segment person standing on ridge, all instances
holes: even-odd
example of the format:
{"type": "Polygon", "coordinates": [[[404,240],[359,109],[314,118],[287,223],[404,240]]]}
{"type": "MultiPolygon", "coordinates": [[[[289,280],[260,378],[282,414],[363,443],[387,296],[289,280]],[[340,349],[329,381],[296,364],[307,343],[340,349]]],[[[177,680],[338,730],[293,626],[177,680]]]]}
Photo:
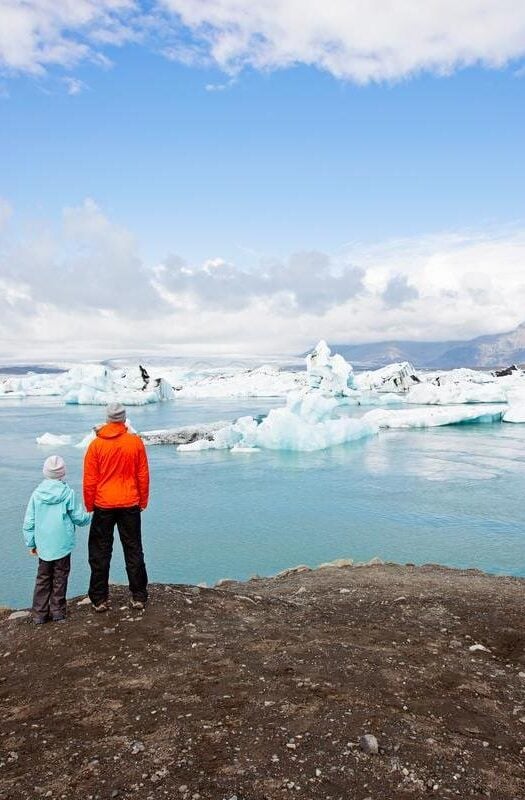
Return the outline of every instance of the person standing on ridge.
{"type": "Polygon", "coordinates": [[[86,510],[93,511],[88,544],[91,576],[88,594],[95,612],[103,612],[109,610],[109,572],[113,546],[114,528],[116,523],[123,549],[131,596],[130,604],[132,608],[144,609],[148,598],[147,589],[148,581],[141,540],[141,512],[147,507],[149,495],[149,470],[145,447],[139,436],[129,432],[126,426],[126,410],[120,403],[113,403],[107,406],[107,423],[96,429],[96,437],[89,446],[84,459],[83,493],[86,510]]]}

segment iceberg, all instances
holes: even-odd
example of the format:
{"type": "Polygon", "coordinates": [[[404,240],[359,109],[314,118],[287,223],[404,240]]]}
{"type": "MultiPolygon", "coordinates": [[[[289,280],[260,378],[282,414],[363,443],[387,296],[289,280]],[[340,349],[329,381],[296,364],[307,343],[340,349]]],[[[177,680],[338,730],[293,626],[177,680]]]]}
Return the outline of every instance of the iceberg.
{"type": "Polygon", "coordinates": [[[325,341],[321,340],[311,353],[306,356],[307,379],[309,388],[315,389],[332,394],[344,394],[350,389],[357,389],[352,367],[340,354],[331,355],[331,351],[325,341]]]}
{"type": "Polygon", "coordinates": [[[211,440],[216,432],[226,427],[230,424],[227,420],[190,426],[182,426],[177,428],[143,431],[140,435],[146,445],[178,445],[191,443],[200,440],[211,440]]]}
{"type": "Polygon", "coordinates": [[[363,372],[356,376],[355,380],[356,388],[365,391],[392,392],[405,392],[421,380],[413,366],[408,362],[402,362],[389,365],[376,370],[363,372]]]}
{"type": "Polygon", "coordinates": [[[163,377],[150,378],[146,369],[140,365],[124,370],[120,369],[114,370],[102,364],[81,364],[73,367],[69,370],[58,374],[36,374],[30,373],[20,376],[11,376],[0,381],[0,397],[11,398],[54,396],[62,397],[65,404],[98,405],[105,405],[111,402],[120,402],[126,405],[142,405],[174,399],[175,395],[173,388],[163,377]]]}
{"type": "Polygon", "coordinates": [[[525,423],[525,402],[520,404],[514,404],[509,406],[507,410],[503,413],[502,421],[506,423],[512,423],[521,424],[525,423]]]}
{"type": "Polygon", "coordinates": [[[405,397],[405,402],[410,404],[427,405],[442,405],[484,403],[507,403],[507,393],[504,386],[494,383],[450,382],[439,385],[432,383],[422,383],[411,388],[405,397]]]}
{"type": "Polygon", "coordinates": [[[306,376],[304,372],[293,372],[280,369],[272,365],[262,365],[261,367],[250,369],[240,368],[220,371],[212,370],[186,376],[180,379],[175,389],[174,396],[178,397],[198,399],[202,398],[257,397],[284,397],[291,391],[296,390],[306,385],[306,376]]]}
{"type": "Polygon", "coordinates": [[[180,445],[177,449],[184,452],[197,451],[207,449],[230,449],[237,452],[260,449],[303,451],[316,451],[377,434],[379,428],[368,420],[334,416],[335,412],[345,403],[342,399],[307,390],[289,395],[285,408],[272,409],[261,421],[249,416],[239,418],[233,423],[215,432],[213,438],[201,439],[192,443],[180,445]]]}
{"type": "Polygon", "coordinates": [[[419,376],[422,381],[434,383],[439,386],[448,383],[464,383],[466,382],[484,384],[482,383],[493,383],[495,379],[494,374],[468,368],[457,368],[446,371],[438,371],[422,372],[419,376]]]}
{"type": "Polygon", "coordinates": [[[57,447],[69,445],[71,444],[72,439],[71,435],[57,435],[46,432],[46,433],[36,438],[37,444],[41,446],[52,447],[57,447]]]}
{"type": "Polygon", "coordinates": [[[489,423],[500,422],[505,412],[505,406],[496,407],[492,406],[481,406],[474,408],[467,408],[459,406],[447,408],[428,408],[393,410],[375,409],[366,413],[363,419],[382,429],[402,429],[425,428],[468,423],[489,423]]]}

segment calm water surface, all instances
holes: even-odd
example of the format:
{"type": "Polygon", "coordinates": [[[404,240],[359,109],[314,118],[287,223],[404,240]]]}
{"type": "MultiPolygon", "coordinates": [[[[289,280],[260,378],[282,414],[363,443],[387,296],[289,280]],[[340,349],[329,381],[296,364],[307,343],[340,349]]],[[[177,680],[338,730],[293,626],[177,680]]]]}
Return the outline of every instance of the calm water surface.
{"type": "MultiPolygon", "coordinates": [[[[431,430],[382,432],[379,436],[315,453],[264,451],[249,454],[214,451],[179,453],[171,446],[148,448],[152,475],[151,503],[143,517],[145,553],[151,581],[212,583],[223,577],[245,578],[255,573],[268,574],[298,563],[316,564],[342,556],[362,560],[376,556],[401,562],[436,562],[456,566],[473,566],[497,573],[525,575],[525,541],[522,510],[525,486],[525,425],[456,425],[431,430]]],[[[33,399],[0,403],[0,602],[13,606],[29,605],[36,565],[25,549],[20,531],[27,499],[40,478],[42,460],[53,451],[36,446],[35,437],[46,432],[71,434],[78,441],[104,414],[100,407],[59,406],[55,400],[33,399]]],[[[283,401],[241,400],[186,401],[129,409],[130,420],[138,430],[168,427],[260,413],[283,401]]],[[[78,530],[70,587],[71,595],[85,592],[87,585],[87,528],[78,530]]],[[[68,480],[75,489],[80,489],[83,452],[71,447],[59,448],[68,463],[68,480]]],[[[112,580],[126,580],[119,544],[112,564],[112,580]]]]}

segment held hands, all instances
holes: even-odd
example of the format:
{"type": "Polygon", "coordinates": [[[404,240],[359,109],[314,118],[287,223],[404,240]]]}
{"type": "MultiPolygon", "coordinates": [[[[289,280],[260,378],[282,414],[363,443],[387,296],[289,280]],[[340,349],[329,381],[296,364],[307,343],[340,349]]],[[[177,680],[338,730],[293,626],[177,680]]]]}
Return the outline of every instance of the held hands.
{"type": "Polygon", "coordinates": [[[29,553],[33,556],[37,556],[38,554],[37,550],[34,546],[33,548],[30,548],[29,553]]]}

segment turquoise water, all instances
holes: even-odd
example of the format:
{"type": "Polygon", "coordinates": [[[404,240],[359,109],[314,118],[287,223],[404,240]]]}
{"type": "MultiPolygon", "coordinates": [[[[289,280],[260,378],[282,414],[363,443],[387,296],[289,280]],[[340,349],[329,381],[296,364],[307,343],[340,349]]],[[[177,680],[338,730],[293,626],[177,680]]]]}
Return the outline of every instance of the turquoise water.
{"type": "MultiPolygon", "coordinates": [[[[500,424],[453,426],[428,430],[393,431],[321,452],[299,453],[269,451],[248,454],[219,451],[180,453],[168,446],[149,447],[152,482],[151,505],[143,516],[145,553],[151,581],[212,583],[223,577],[246,578],[255,573],[268,574],[298,563],[316,564],[342,556],[362,560],[376,556],[401,562],[436,562],[456,566],[473,566],[497,573],[525,575],[525,541],[522,506],[525,493],[525,426],[500,424]]],[[[27,499],[40,478],[41,461],[53,451],[37,447],[35,437],[47,431],[81,437],[102,418],[103,408],[60,406],[53,400],[36,399],[0,403],[0,546],[0,602],[17,607],[30,603],[36,561],[28,556],[21,537],[21,525],[27,499]]],[[[261,413],[283,401],[249,400],[186,401],[129,409],[130,420],[140,431],[261,413]]],[[[87,532],[80,528],[70,584],[71,595],[84,592],[87,585],[87,532]]],[[[71,447],[59,448],[68,463],[70,485],[79,489],[83,452],[71,447]]],[[[126,580],[119,544],[112,564],[112,580],[126,580]]]]}

